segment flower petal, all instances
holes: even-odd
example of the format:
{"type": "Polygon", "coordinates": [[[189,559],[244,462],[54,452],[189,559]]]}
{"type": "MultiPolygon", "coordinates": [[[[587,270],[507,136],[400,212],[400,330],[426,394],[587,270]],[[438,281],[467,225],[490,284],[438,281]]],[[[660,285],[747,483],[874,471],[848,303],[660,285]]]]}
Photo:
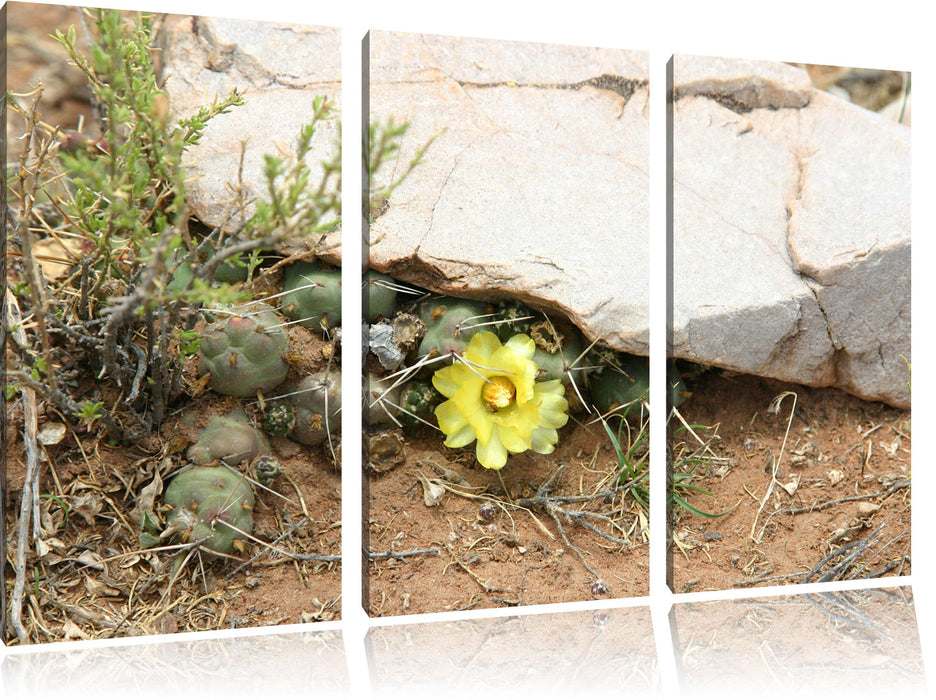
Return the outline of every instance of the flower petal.
{"type": "Polygon", "coordinates": [[[510,348],[527,359],[531,359],[534,355],[536,346],[533,340],[527,334],[516,334],[505,343],[505,346],[510,348]]]}
{"type": "Polygon", "coordinates": [[[537,395],[537,399],[539,403],[539,423],[538,427],[553,429],[564,426],[568,421],[568,416],[566,412],[568,409],[568,402],[564,397],[546,393],[548,394],[537,395]]]}
{"type": "Polygon", "coordinates": [[[471,378],[466,375],[474,375],[469,369],[460,363],[457,362],[451,366],[442,368],[434,373],[432,378],[432,382],[436,389],[447,398],[452,398],[464,382],[471,378]]]}
{"type": "Polygon", "coordinates": [[[507,450],[501,442],[496,432],[492,432],[490,440],[484,445],[479,439],[476,449],[476,455],[478,460],[485,468],[494,469],[500,469],[506,464],[507,456],[507,450]]]}
{"type": "Polygon", "coordinates": [[[451,434],[447,438],[444,442],[445,446],[452,448],[458,448],[466,446],[475,440],[476,437],[474,432],[470,425],[466,424],[462,429],[451,434]]]}
{"type": "Polygon", "coordinates": [[[539,428],[534,430],[531,437],[532,443],[532,450],[541,454],[548,454],[554,451],[555,445],[558,441],[558,434],[556,430],[539,428]]]}
{"type": "Polygon", "coordinates": [[[448,400],[438,405],[434,411],[438,421],[440,429],[448,435],[459,431],[470,424],[458,408],[454,400],[448,400]]]}
{"type": "Polygon", "coordinates": [[[495,432],[500,441],[509,452],[518,453],[531,449],[532,444],[530,434],[524,435],[514,429],[508,427],[498,426],[495,432]]]}
{"type": "Polygon", "coordinates": [[[485,366],[490,366],[490,356],[502,347],[497,335],[489,331],[482,331],[475,334],[470,341],[468,348],[464,351],[463,356],[466,360],[485,366]]]}
{"type": "Polygon", "coordinates": [[[487,442],[493,429],[493,424],[490,413],[485,406],[481,394],[484,383],[481,379],[474,381],[466,382],[452,400],[458,411],[471,426],[480,441],[487,442]]]}

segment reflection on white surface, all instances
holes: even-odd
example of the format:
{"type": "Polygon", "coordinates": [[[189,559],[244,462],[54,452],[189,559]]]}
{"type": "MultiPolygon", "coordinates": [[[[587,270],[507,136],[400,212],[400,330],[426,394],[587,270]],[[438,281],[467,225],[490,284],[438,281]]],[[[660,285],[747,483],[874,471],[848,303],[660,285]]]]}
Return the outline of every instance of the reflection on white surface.
{"type": "Polygon", "coordinates": [[[327,698],[348,697],[349,683],[345,652],[340,631],[322,631],[189,641],[45,651],[41,650],[5,655],[2,668],[3,691],[0,696],[33,700],[119,697],[128,700],[183,698],[327,698]]]}
{"type": "Polygon", "coordinates": [[[889,588],[818,593],[740,600],[679,604],[674,607],[670,617],[682,696],[798,697],[806,693],[828,697],[864,697],[867,692],[882,697],[924,695],[926,688],[919,634],[910,588],[889,588]]]}
{"type": "Polygon", "coordinates": [[[405,698],[580,697],[645,697],[657,694],[659,684],[657,660],[649,607],[634,607],[415,624],[371,628],[366,639],[374,698],[405,698]]]}
{"type": "Polygon", "coordinates": [[[672,636],[678,678],[660,678],[660,667],[672,668],[672,656],[659,664],[649,606],[643,606],[428,622],[397,620],[391,625],[372,619],[365,639],[367,668],[364,664],[362,637],[352,634],[354,648],[347,652],[340,630],[310,631],[174,641],[169,639],[98,647],[84,644],[54,649],[5,650],[0,697],[46,700],[192,698],[350,698],[355,685],[378,699],[498,698],[658,697],[677,680],[681,697],[748,698],[916,697],[926,694],[923,657],[911,590],[905,587],[816,593],[678,604],[671,611],[669,628],[657,632],[672,636]]]}

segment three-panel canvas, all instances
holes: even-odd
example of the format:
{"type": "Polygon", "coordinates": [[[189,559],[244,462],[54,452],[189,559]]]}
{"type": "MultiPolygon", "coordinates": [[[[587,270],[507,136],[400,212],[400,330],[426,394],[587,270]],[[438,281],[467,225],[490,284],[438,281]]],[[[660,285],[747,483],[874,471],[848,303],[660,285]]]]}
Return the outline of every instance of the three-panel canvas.
{"type": "MultiPolygon", "coordinates": [[[[332,628],[364,609],[372,661],[399,642],[379,620],[440,613],[448,620],[560,603],[597,611],[644,606],[657,586],[679,594],[908,576],[911,572],[910,74],[903,72],[676,54],[666,65],[664,84],[651,84],[651,56],[647,51],[377,30],[362,38],[361,133],[348,133],[341,42],[359,42],[333,27],[10,3],[6,5],[4,388],[4,643],[10,646],[298,625],[332,628]],[[657,120],[666,124],[665,169],[651,168],[651,133],[657,120]],[[651,222],[651,189],[666,191],[666,218],[651,222]],[[363,157],[351,173],[341,147],[359,137],[363,157]],[[360,521],[347,521],[348,500],[361,503],[360,521]]],[[[670,619],[675,638],[700,623],[687,611],[670,619]]]]}

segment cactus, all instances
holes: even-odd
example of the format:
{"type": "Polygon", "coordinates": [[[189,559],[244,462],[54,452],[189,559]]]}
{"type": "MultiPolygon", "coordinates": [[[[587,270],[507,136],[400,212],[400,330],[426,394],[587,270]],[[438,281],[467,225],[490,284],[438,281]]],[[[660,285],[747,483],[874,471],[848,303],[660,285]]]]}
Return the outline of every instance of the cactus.
{"type": "Polygon", "coordinates": [[[370,426],[395,423],[392,418],[398,418],[400,411],[395,407],[400,405],[400,386],[390,389],[392,382],[372,374],[368,374],[367,381],[367,386],[364,390],[365,400],[362,411],[364,420],[370,426]]]}
{"type": "Polygon", "coordinates": [[[368,386],[365,391],[364,420],[369,426],[384,425],[412,425],[417,423],[419,418],[427,421],[432,420],[435,407],[445,399],[428,381],[413,380],[388,390],[393,382],[370,374],[368,378],[368,386]]]}
{"type": "Polygon", "coordinates": [[[317,263],[296,262],[287,268],[284,277],[282,312],[292,319],[299,320],[304,327],[316,329],[330,329],[341,324],[341,269],[325,269],[317,263]]]}
{"type": "Polygon", "coordinates": [[[569,335],[564,338],[561,345],[561,349],[555,352],[550,352],[541,348],[537,347],[533,357],[539,369],[537,377],[539,381],[554,379],[561,379],[567,386],[570,382],[568,374],[569,369],[578,358],[582,351],[581,343],[575,335],[569,335]]]}
{"type": "Polygon", "coordinates": [[[512,299],[503,301],[498,305],[497,318],[503,322],[496,327],[498,336],[502,342],[506,342],[511,337],[517,334],[529,334],[531,326],[536,319],[527,317],[536,316],[531,309],[521,302],[512,299]]]}
{"type": "Polygon", "coordinates": [[[238,307],[239,315],[230,316],[206,327],[202,333],[199,347],[201,373],[210,372],[209,386],[219,393],[236,396],[254,396],[257,391],[267,391],[281,383],[288,373],[288,366],[283,357],[288,349],[288,336],[282,328],[271,328],[281,325],[279,318],[268,305],[258,303],[247,306],[238,307]]]}
{"type": "Polygon", "coordinates": [[[235,549],[242,551],[244,547],[243,535],[225,524],[231,525],[248,534],[253,526],[254,493],[242,475],[222,467],[195,467],[174,477],[165,490],[163,501],[168,506],[167,521],[178,528],[185,542],[197,542],[207,549],[220,553],[228,553],[235,549]]]}
{"type": "Polygon", "coordinates": [[[674,362],[670,362],[667,368],[667,380],[668,394],[667,398],[671,406],[679,408],[691,394],[686,385],[678,368],[674,362]]]}
{"type": "Polygon", "coordinates": [[[195,464],[202,465],[221,460],[231,465],[254,458],[267,450],[268,445],[263,435],[249,423],[243,410],[238,407],[225,416],[212,416],[205,428],[199,431],[199,439],[188,448],[187,456],[195,464]]]}
{"type": "Polygon", "coordinates": [[[294,407],[296,419],[295,424],[289,433],[289,437],[304,444],[315,446],[324,443],[329,433],[339,434],[341,425],[341,373],[333,370],[329,372],[321,372],[307,376],[288,392],[292,394],[289,398],[294,407]]]}
{"type": "Polygon", "coordinates": [[[451,352],[462,353],[477,330],[476,325],[492,319],[484,317],[488,312],[487,306],[481,302],[449,297],[442,297],[428,300],[420,304],[417,315],[425,323],[427,330],[418,349],[418,356],[428,355],[434,351],[438,355],[445,355],[451,352]]]}
{"type": "Polygon", "coordinates": [[[602,414],[626,405],[624,416],[629,412],[631,403],[635,405],[642,399],[647,397],[649,390],[649,358],[616,353],[612,359],[606,352],[604,356],[608,364],[592,376],[589,388],[590,397],[595,408],[602,414]]]}
{"type": "Polygon", "coordinates": [[[434,415],[434,408],[445,399],[430,382],[419,380],[413,380],[401,387],[400,396],[400,405],[402,409],[399,416],[400,423],[413,424],[418,422],[417,417],[427,420],[434,415]]]}
{"type": "Polygon", "coordinates": [[[261,410],[262,414],[262,426],[264,431],[272,435],[279,436],[285,436],[294,426],[296,421],[295,410],[291,403],[285,400],[266,402],[261,410]]]}
{"type": "Polygon", "coordinates": [[[370,323],[374,323],[382,318],[388,319],[393,316],[396,302],[397,290],[392,286],[396,283],[390,276],[369,268],[364,274],[363,301],[365,318],[370,323]]]}

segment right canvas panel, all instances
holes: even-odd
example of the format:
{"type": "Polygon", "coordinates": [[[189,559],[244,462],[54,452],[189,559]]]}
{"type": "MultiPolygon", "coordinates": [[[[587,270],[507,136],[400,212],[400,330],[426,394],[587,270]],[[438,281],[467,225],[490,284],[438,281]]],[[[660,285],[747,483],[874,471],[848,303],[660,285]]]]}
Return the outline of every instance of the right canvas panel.
{"type": "Polygon", "coordinates": [[[668,65],[670,210],[667,321],[670,382],[668,423],[669,584],[675,593],[910,574],[911,357],[910,352],[910,77],[907,73],[678,55],[668,65]]]}

